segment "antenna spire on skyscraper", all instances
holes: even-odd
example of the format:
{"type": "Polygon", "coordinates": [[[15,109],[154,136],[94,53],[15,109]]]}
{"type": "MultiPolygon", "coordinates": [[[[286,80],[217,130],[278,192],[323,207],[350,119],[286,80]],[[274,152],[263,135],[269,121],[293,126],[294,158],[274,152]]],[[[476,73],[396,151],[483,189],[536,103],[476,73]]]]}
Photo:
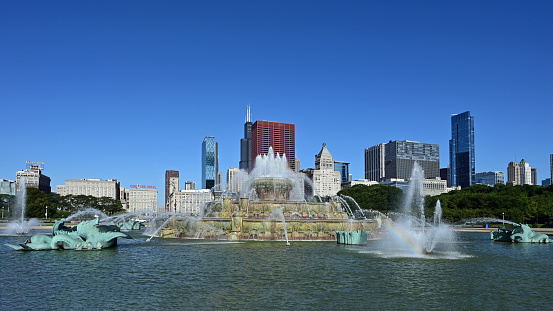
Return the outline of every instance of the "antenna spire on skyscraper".
{"type": "Polygon", "coordinates": [[[248,103],[247,110],[246,122],[251,122],[251,109],[249,104],[248,103]]]}

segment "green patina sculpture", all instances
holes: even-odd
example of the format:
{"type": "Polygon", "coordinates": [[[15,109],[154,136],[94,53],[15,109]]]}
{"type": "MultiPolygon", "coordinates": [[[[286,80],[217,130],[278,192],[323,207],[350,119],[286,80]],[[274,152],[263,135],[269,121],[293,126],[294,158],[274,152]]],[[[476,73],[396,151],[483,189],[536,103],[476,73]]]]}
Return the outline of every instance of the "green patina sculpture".
{"type": "Polygon", "coordinates": [[[337,242],[338,244],[357,245],[363,245],[367,244],[367,241],[368,233],[362,230],[359,230],[350,232],[346,231],[336,231],[337,242]]]}
{"type": "Polygon", "coordinates": [[[112,225],[100,225],[98,218],[93,220],[83,221],[76,226],[72,227],[65,226],[65,219],[57,220],[52,229],[53,233],[53,237],[41,234],[34,235],[24,243],[17,245],[5,244],[17,250],[58,250],[62,249],[83,250],[101,249],[117,246],[117,238],[121,237],[126,238],[131,238],[130,236],[119,231],[119,227],[112,225]]]}
{"type": "Polygon", "coordinates": [[[546,234],[537,233],[532,230],[528,225],[522,224],[516,224],[511,227],[506,227],[500,228],[496,231],[490,231],[491,239],[495,241],[513,242],[528,243],[549,243],[550,240],[546,234]]]}
{"type": "Polygon", "coordinates": [[[122,220],[118,222],[115,222],[116,224],[120,229],[121,230],[140,230],[141,228],[141,223],[133,219],[129,219],[127,220],[122,220]]]}

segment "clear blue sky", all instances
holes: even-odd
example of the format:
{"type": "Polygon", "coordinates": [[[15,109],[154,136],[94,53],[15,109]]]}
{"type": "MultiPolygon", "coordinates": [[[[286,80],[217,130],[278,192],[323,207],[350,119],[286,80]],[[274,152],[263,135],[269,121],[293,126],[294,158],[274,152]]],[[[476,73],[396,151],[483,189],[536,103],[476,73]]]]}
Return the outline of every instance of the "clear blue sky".
{"type": "Polygon", "coordinates": [[[314,158],[325,141],[335,160],[349,161],[354,180],[364,178],[363,149],[390,140],[413,140],[441,145],[441,168],[448,165],[451,114],[470,110],[475,119],[476,171],[505,170],[509,161],[525,159],[538,170],[539,181],[549,177],[549,154],[553,153],[551,122],[553,113],[553,1],[305,1],[3,1],[0,5],[0,116],[2,132],[0,159],[0,178],[15,180],[16,171],[24,169],[26,160],[46,162],[44,173],[52,178],[52,188],[74,178],[117,178],[126,189],[131,184],[157,185],[160,205],[163,205],[165,169],[180,170],[181,181],[192,180],[201,185],[201,144],[204,136],[215,136],[219,144],[220,171],[237,166],[247,104],[251,104],[253,119],[296,123],[296,149],[302,168],[314,167],[314,158]]]}

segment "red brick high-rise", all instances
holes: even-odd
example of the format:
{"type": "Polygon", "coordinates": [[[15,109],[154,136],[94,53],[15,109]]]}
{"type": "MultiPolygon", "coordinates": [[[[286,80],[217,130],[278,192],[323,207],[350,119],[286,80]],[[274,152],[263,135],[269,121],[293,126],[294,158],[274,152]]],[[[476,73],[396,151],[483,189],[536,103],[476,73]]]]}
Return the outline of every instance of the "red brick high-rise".
{"type": "Polygon", "coordinates": [[[291,170],[295,170],[295,124],[284,123],[269,121],[258,121],[253,124],[251,131],[251,154],[252,168],[254,168],[256,156],[261,154],[264,155],[268,154],[269,147],[272,147],[275,154],[279,153],[281,157],[285,153],[288,162],[288,166],[291,170]]]}

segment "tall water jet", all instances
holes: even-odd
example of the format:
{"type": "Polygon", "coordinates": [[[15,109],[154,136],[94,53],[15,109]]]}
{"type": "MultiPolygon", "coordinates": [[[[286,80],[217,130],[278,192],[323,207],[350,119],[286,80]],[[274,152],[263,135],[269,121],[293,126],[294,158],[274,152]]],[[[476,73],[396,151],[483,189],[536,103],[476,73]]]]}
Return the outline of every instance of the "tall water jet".
{"type": "Polygon", "coordinates": [[[437,202],[432,222],[427,222],[424,207],[423,183],[424,173],[419,164],[415,162],[408,188],[406,190],[402,209],[402,213],[396,213],[394,222],[386,222],[385,225],[388,231],[389,235],[395,243],[389,243],[393,246],[391,250],[397,254],[408,253],[414,255],[421,255],[433,253],[438,243],[444,243],[446,248],[452,247],[455,237],[454,233],[450,226],[442,222],[442,210],[440,202],[437,202]]]}
{"type": "Polygon", "coordinates": [[[16,195],[16,203],[13,212],[13,214],[17,219],[10,222],[6,227],[5,232],[9,235],[17,234],[18,235],[25,235],[29,233],[32,227],[39,224],[40,222],[38,219],[34,218],[25,221],[26,208],[27,192],[25,180],[24,178],[21,178],[16,195]]]}
{"type": "Polygon", "coordinates": [[[284,215],[281,209],[277,208],[274,208],[272,212],[272,218],[279,219],[281,219],[283,225],[284,235],[285,233],[286,245],[289,246],[290,244],[288,238],[288,236],[286,222],[284,215]]]}

